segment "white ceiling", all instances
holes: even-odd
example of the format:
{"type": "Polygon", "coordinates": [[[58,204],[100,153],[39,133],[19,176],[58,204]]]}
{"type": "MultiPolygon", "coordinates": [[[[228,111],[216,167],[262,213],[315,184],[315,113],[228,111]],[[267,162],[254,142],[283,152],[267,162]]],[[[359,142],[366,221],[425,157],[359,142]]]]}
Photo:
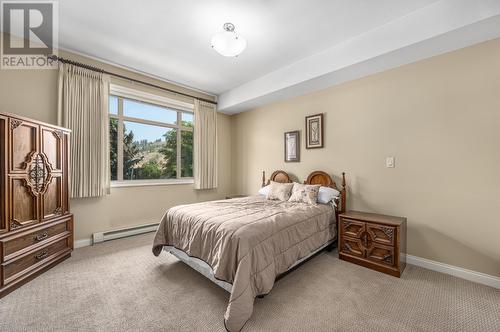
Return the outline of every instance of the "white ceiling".
{"type": "Polygon", "coordinates": [[[244,111],[276,101],[304,94],[484,41],[500,37],[500,0],[209,0],[59,0],[59,47],[163,79],[213,94],[218,96],[218,111],[231,114],[244,111]],[[210,40],[213,34],[221,31],[224,22],[234,23],[238,32],[248,40],[247,49],[237,58],[224,58],[210,48],[210,40]]]}
{"type": "Polygon", "coordinates": [[[304,58],[292,64],[278,69],[223,93],[218,96],[218,110],[230,114],[244,111],[270,103],[326,88],[369,75],[492,39],[500,37],[500,0],[441,0],[406,15],[317,53],[304,58]]]}
{"type": "Polygon", "coordinates": [[[269,73],[290,65],[302,59],[318,53],[433,3],[438,0],[304,0],[300,1],[284,0],[213,0],[209,1],[193,0],[152,0],[148,1],[126,0],[60,0],[60,47],[102,59],[218,95],[269,73]],[[237,31],[248,40],[247,49],[237,58],[224,58],[210,48],[210,37],[221,29],[224,22],[234,22],[237,31]]]}

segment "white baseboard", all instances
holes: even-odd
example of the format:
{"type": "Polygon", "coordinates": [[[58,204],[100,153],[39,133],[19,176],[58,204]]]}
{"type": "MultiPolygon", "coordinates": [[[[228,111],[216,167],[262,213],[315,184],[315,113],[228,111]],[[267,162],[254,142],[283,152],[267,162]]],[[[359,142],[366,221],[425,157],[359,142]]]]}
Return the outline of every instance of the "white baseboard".
{"type": "Polygon", "coordinates": [[[92,245],[90,237],[89,239],[84,239],[75,241],[74,243],[74,247],[75,249],[84,247],[92,245]]]}
{"type": "MultiPolygon", "coordinates": [[[[450,275],[477,283],[500,289],[500,278],[479,272],[474,271],[427,259],[411,255],[407,255],[407,263],[438,272],[450,275]]],[[[89,246],[93,243],[90,238],[75,241],[74,245],[75,249],[89,246]]]]}
{"type": "Polygon", "coordinates": [[[407,255],[407,263],[435,271],[450,275],[467,280],[500,289],[500,278],[490,275],[450,265],[411,255],[407,255]]]}

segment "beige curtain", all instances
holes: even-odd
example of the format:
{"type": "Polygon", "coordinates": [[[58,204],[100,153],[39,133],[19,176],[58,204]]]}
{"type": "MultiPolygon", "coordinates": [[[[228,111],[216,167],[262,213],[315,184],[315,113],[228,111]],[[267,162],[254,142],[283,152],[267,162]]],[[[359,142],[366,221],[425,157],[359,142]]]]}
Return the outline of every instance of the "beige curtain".
{"type": "Polygon", "coordinates": [[[109,146],[109,128],[108,109],[109,79],[108,75],[67,64],[61,64],[59,68],[59,92],[58,119],[59,125],[72,130],[70,145],[70,169],[69,173],[70,181],[70,195],[75,198],[82,197],[99,197],[109,193],[110,181],[109,146]]]}
{"type": "Polygon", "coordinates": [[[195,189],[211,189],[217,187],[217,114],[216,109],[214,104],[201,101],[195,99],[194,116],[194,155],[193,159],[194,165],[194,173],[195,189]]]}

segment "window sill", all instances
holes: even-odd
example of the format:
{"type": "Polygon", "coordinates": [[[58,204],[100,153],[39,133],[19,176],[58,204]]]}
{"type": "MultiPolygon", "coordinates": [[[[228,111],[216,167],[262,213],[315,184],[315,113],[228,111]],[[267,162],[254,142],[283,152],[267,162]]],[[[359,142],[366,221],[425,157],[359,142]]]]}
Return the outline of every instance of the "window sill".
{"type": "Polygon", "coordinates": [[[111,181],[111,188],[135,187],[152,186],[176,185],[194,184],[194,179],[190,178],[182,179],[160,180],[139,180],[117,181],[111,181]]]}

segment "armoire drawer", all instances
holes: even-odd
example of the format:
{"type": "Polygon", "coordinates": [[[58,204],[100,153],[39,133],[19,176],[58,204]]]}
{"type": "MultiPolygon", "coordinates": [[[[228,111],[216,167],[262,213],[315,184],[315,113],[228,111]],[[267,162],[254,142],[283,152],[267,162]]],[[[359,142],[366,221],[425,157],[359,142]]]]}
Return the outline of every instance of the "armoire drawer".
{"type": "Polygon", "coordinates": [[[68,235],[68,237],[61,239],[46,246],[25,254],[11,261],[2,264],[2,270],[4,282],[4,285],[6,285],[34,269],[47,264],[61,256],[70,252],[71,252],[71,248],[70,243],[71,239],[68,235]]]}
{"type": "Polygon", "coordinates": [[[0,239],[0,244],[2,247],[2,262],[4,262],[14,258],[28,251],[35,250],[39,247],[41,247],[59,238],[62,238],[72,234],[72,215],[69,216],[33,229],[8,237],[0,239]]]}

